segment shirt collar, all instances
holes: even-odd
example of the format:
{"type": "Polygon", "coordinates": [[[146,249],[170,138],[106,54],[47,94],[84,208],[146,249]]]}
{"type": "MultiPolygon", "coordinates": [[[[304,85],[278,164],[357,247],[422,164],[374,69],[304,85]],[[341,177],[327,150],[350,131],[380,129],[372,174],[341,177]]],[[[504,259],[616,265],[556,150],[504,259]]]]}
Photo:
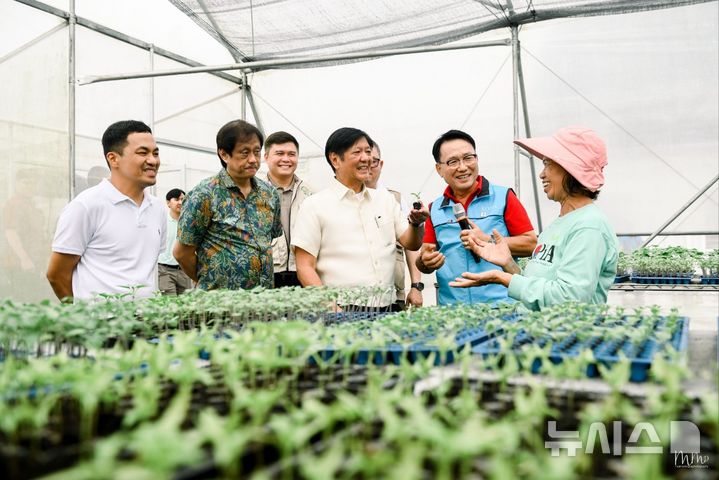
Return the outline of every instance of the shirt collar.
{"type": "MultiPolygon", "coordinates": [[[[227,172],[225,168],[222,168],[218,174],[219,182],[220,185],[225,187],[229,189],[232,188],[239,190],[239,188],[231,177],[227,172]]],[[[253,190],[257,188],[257,180],[253,175],[250,180],[251,187],[253,190]]]]}
{"type": "Polygon", "coordinates": [[[299,181],[299,179],[294,173],[292,182],[289,187],[286,188],[278,185],[272,180],[268,172],[266,176],[268,183],[269,183],[274,187],[283,191],[284,192],[289,191],[293,191],[294,189],[297,185],[299,181]]]}
{"type": "MultiPolygon", "coordinates": [[[[335,195],[340,200],[346,196],[354,197],[358,194],[353,190],[343,184],[335,177],[330,184],[330,188],[335,195]]],[[[364,185],[360,193],[366,198],[371,198],[370,189],[366,187],[364,185]]]]}
{"type": "MultiPolygon", "coordinates": [[[[101,180],[99,185],[110,200],[113,204],[117,204],[125,201],[129,201],[134,204],[136,203],[129,197],[121,192],[106,178],[101,180]]],[[[147,192],[144,192],[142,205],[148,204],[151,205],[153,204],[153,200],[152,196],[147,194],[147,192]]]]}
{"type": "MultiPolygon", "coordinates": [[[[484,178],[480,175],[478,175],[474,189],[467,199],[465,203],[469,204],[474,198],[483,194],[484,178]]],[[[447,186],[443,194],[444,197],[450,199],[456,203],[459,203],[451,187],[447,186]]]]}

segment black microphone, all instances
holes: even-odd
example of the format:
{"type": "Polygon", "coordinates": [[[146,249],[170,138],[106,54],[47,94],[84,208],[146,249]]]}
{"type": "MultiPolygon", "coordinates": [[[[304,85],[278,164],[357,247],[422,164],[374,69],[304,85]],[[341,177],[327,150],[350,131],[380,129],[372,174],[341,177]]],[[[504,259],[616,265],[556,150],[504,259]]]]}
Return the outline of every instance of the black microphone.
{"type": "MultiPolygon", "coordinates": [[[[462,231],[463,230],[470,230],[471,228],[464,209],[463,205],[456,202],[453,206],[453,212],[456,219],[462,231]]],[[[481,259],[473,250],[469,250],[476,263],[480,263],[481,259]]]]}

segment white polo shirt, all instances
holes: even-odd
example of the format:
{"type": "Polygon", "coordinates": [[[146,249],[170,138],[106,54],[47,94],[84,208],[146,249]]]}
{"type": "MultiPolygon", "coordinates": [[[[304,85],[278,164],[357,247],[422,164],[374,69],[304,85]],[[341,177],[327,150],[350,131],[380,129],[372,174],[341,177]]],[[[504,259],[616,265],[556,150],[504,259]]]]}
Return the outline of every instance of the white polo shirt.
{"type": "Polygon", "coordinates": [[[342,287],[365,286],[384,286],[391,294],[380,303],[386,306],[393,301],[394,293],[395,242],[408,227],[408,223],[394,197],[386,189],[376,190],[365,188],[358,194],[334,179],[329,187],[307,198],[300,207],[292,239],[292,245],[301,248],[317,258],[316,269],[324,285],[342,287]]]}
{"type": "Polygon", "coordinates": [[[166,229],[166,214],[164,204],[145,191],[143,203],[138,207],[133,200],[116,189],[106,178],[101,183],[82,192],[64,208],[60,216],[52,246],[54,252],[82,256],[73,273],[72,284],[74,298],[91,299],[99,293],[125,293],[130,291],[124,285],[146,285],[135,293],[135,298],[151,296],[157,289],[156,263],[160,252],[165,247],[166,229]]]}

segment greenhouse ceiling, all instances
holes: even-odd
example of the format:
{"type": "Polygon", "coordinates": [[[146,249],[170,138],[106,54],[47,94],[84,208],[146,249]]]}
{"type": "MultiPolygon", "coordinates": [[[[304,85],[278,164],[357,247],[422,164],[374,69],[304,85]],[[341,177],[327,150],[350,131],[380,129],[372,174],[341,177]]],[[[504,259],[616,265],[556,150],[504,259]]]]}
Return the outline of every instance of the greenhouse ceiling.
{"type": "Polygon", "coordinates": [[[539,21],[560,18],[630,13],[706,2],[711,0],[447,0],[440,2],[433,0],[400,0],[383,2],[347,0],[343,1],[271,0],[250,1],[236,0],[169,0],[227,48],[237,62],[261,61],[294,56],[313,56],[334,55],[362,51],[425,46],[449,43],[492,30],[539,21]]]}

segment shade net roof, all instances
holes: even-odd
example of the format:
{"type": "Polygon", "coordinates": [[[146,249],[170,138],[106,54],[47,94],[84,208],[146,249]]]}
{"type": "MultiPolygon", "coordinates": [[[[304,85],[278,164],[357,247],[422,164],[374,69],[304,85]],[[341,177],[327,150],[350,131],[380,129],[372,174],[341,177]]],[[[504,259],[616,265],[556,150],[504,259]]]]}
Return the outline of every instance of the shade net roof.
{"type": "Polygon", "coordinates": [[[628,13],[702,3],[710,0],[479,0],[371,0],[169,0],[224,45],[238,62],[275,59],[284,57],[330,55],[361,51],[445,44],[492,30],[549,19],[628,13]]]}

